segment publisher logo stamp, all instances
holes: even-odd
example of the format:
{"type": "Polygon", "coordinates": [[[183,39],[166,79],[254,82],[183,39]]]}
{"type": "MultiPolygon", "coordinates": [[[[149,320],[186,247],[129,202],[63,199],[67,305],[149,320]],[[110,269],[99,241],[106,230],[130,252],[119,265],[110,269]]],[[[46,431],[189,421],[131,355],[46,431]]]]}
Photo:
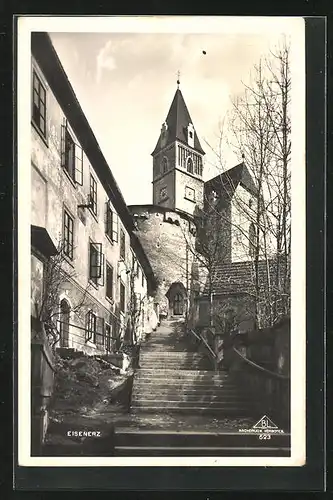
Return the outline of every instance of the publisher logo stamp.
{"type": "Polygon", "coordinates": [[[264,415],[259,421],[250,428],[243,429],[239,429],[239,433],[257,435],[260,440],[267,439],[271,439],[271,436],[274,435],[284,434],[284,430],[278,428],[278,427],[268,416],[264,415]]]}

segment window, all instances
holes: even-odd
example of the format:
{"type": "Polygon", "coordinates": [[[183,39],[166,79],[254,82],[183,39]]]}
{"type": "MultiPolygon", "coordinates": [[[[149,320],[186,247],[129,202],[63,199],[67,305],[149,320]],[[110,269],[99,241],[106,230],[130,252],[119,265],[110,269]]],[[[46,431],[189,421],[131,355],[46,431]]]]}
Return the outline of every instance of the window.
{"type": "Polygon", "coordinates": [[[111,352],[112,350],[112,329],[110,324],[106,323],[105,324],[105,345],[107,352],[111,352]]]}
{"type": "Polygon", "coordinates": [[[97,318],[95,314],[93,311],[89,311],[87,315],[87,319],[86,334],[85,338],[86,342],[91,341],[89,342],[96,343],[96,328],[97,318]]]}
{"type": "Polygon", "coordinates": [[[193,138],[193,132],[191,131],[189,131],[189,137],[192,138],[193,138]]]}
{"type": "Polygon", "coordinates": [[[33,101],[32,110],[32,118],[34,123],[45,138],[46,135],[46,93],[45,88],[41,82],[35,71],[33,71],[33,94],[32,103],[33,101]]]}
{"type": "Polygon", "coordinates": [[[110,202],[108,202],[110,201],[106,202],[106,212],[105,231],[106,235],[112,240],[110,241],[117,242],[118,240],[118,218],[117,213],[112,210],[110,202]]]}
{"type": "Polygon", "coordinates": [[[189,173],[193,173],[193,162],[192,158],[189,157],[187,160],[187,170],[189,173]]]}
{"type": "Polygon", "coordinates": [[[145,285],[145,278],[144,274],[143,269],[141,270],[142,274],[142,287],[146,286],[145,285]]]}
{"type": "Polygon", "coordinates": [[[90,190],[89,201],[90,207],[92,211],[96,216],[97,214],[97,183],[93,176],[91,174],[90,176],[90,190]]]}
{"type": "Polygon", "coordinates": [[[186,186],[185,189],[185,198],[190,201],[195,202],[195,190],[193,188],[186,186]]]}
{"type": "Polygon", "coordinates": [[[121,229],[120,234],[120,258],[124,260],[125,260],[125,252],[126,254],[125,247],[125,234],[123,230],[124,229],[121,229]]]}
{"type": "Polygon", "coordinates": [[[125,287],[123,283],[121,281],[120,286],[120,310],[121,312],[125,312],[125,287]]]}
{"type": "Polygon", "coordinates": [[[166,157],[163,157],[161,164],[161,173],[163,174],[167,172],[168,168],[168,161],[166,157]]]}
{"type": "Polygon", "coordinates": [[[249,231],[249,254],[251,258],[254,258],[255,257],[256,247],[256,231],[254,223],[253,222],[250,224],[249,231]]]}
{"type": "MultiPolygon", "coordinates": [[[[89,245],[89,279],[97,286],[99,279],[103,278],[103,274],[104,256],[102,252],[102,244],[98,243],[92,243],[92,241],[89,245]]],[[[102,285],[104,283],[99,283],[102,285]]]]}
{"type": "Polygon", "coordinates": [[[64,119],[64,123],[61,127],[61,165],[62,167],[73,181],[80,185],[83,185],[83,150],[79,145],[75,143],[74,136],[70,129],[67,119],[64,119]]]}
{"type": "Polygon", "coordinates": [[[107,262],[106,269],[106,297],[109,299],[113,299],[113,267],[109,264],[107,262]]]}
{"type": "Polygon", "coordinates": [[[64,210],[63,229],[63,252],[66,256],[72,260],[73,258],[73,219],[66,210],[64,210]]]}

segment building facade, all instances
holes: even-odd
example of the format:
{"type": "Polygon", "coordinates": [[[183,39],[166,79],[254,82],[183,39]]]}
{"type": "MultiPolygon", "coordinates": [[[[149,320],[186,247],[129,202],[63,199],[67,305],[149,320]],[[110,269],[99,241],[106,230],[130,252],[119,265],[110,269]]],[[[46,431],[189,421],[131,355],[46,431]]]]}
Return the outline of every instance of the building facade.
{"type": "Polygon", "coordinates": [[[32,34],[31,90],[32,94],[31,125],[31,214],[32,236],[31,277],[32,285],[31,306],[32,316],[41,316],[54,339],[60,347],[71,347],[91,354],[116,350],[131,324],[132,312],[136,310],[136,317],[134,337],[140,339],[145,332],[151,329],[152,310],[150,298],[154,292],[155,280],[150,263],[136,234],[133,220],[119,189],[80,106],[48,36],[42,33],[32,34]],[[53,255],[53,270],[48,261],[49,255],[53,255]]]}

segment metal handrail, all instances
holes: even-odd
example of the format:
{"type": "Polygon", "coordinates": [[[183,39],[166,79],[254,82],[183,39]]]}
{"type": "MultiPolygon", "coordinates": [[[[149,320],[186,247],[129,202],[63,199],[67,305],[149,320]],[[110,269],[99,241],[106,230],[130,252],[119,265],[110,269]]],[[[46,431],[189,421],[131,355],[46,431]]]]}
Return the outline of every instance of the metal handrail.
{"type": "Polygon", "coordinates": [[[194,330],[190,329],[190,331],[199,341],[203,342],[203,343],[207,348],[213,357],[216,358],[217,356],[216,354],[211,348],[207,342],[201,334],[197,334],[194,330]]]}
{"type": "Polygon", "coordinates": [[[245,357],[243,354],[234,347],[233,346],[233,351],[244,361],[250,366],[255,369],[262,372],[271,377],[276,378],[283,380],[290,380],[290,377],[285,375],[279,374],[275,372],[269,370],[259,365],[245,357]]]}

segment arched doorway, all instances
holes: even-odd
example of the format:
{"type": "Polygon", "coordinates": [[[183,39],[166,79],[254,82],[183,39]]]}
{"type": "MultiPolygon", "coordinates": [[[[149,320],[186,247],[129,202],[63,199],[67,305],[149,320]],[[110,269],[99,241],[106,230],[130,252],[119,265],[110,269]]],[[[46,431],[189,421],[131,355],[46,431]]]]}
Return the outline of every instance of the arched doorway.
{"type": "Polygon", "coordinates": [[[177,316],[179,315],[183,315],[184,311],[184,299],[181,293],[177,293],[174,295],[173,304],[173,315],[177,316]]]}
{"type": "Polygon", "coordinates": [[[173,282],[165,296],[168,298],[169,304],[169,316],[185,316],[186,310],[186,301],[187,295],[186,290],[184,286],[181,282],[173,282]]]}
{"type": "Polygon", "coordinates": [[[70,306],[66,299],[62,299],[60,303],[60,347],[68,347],[69,345],[69,331],[70,311],[70,306]]]}

